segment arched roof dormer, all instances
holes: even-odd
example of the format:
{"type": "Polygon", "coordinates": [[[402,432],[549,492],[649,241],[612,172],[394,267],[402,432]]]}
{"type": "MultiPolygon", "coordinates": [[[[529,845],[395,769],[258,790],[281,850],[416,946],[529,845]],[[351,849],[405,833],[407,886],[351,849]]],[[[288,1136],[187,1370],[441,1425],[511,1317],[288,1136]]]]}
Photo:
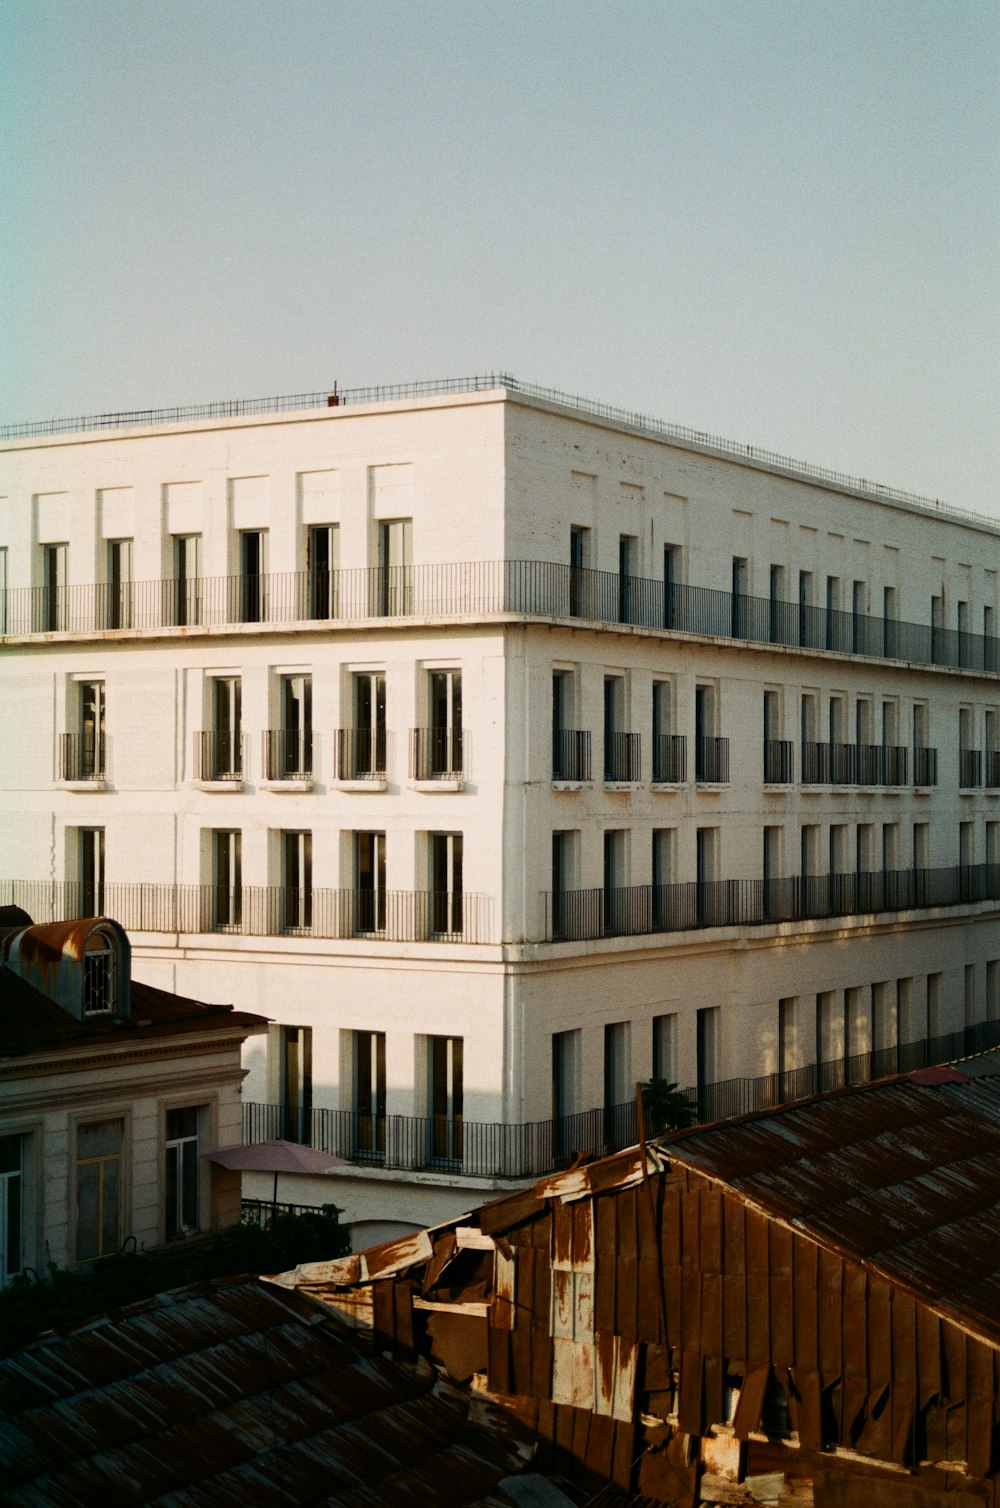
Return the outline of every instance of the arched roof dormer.
{"type": "Polygon", "coordinates": [[[80,1021],[129,1015],[131,945],[122,926],[109,918],[90,918],[75,921],[35,924],[10,933],[0,941],[0,955],[5,966],[80,1021]]]}

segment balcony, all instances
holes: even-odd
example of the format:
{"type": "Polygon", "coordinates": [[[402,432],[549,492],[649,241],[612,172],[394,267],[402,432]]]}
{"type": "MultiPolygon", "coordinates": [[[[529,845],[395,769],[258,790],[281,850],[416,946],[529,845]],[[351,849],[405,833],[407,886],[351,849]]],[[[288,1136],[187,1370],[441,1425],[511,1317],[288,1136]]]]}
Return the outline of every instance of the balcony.
{"type": "MultiPolygon", "coordinates": [[[[861,786],[895,787],[907,784],[908,750],[905,746],[814,742],[807,741],[802,748],[802,783],[806,785],[861,786]]],[[[934,756],[932,763],[936,774],[936,750],[923,751],[934,756]]]]}
{"type": "Polygon", "coordinates": [[[592,780],[591,742],[591,731],[557,729],[553,734],[552,780],[556,782],[587,783],[592,780]]]}
{"type": "Polygon", "coordinates": [[[544,893],[546,941],[577,941],[629,935],[646,935],[720,926],[757,926],[772,923],[862,915],[1000,900],[1000,865],[993,863],[942,868],[840,873],[772,879],[740,879],[622,887],[544,893]]]}
{"type": "Polygon", "coordinates": [[[61,735],[59,768],[61,781],[73,783],[103,782],[106,778],[106,742],[103,736],[69,733],[61,735]]]}
{"type": "Polygon", "coordinates": [[[915,746],[913,752],[913,784],[917,787],[935,787],[938,782],[938,750],[932,747],[920,746],[915,746]]]}
{"type": "Polygon", "coordinates": [[[764,772],[763,776],[765,784],[791,784],[794,779],[794,746],[791,740],[765,740],[763,752],[764,760],[764,772]]]}
{"type": "Polygon", "coordinates": [[[194,763],[195,779],[203,783],[219,783],[241,784],[244,777],[244,738],[236,732],[197,732],[194,736],[194,763]]]}
{"type": "Polygon", "coordinates": [[[410,729],[410,777],[419,782],[461,782],[463,775],[463,732],[461,726],[441,726],[426,728],[410,729]]]}
{"type": "Polygon", "coordinates": [[[452,615],[518,615],[569,618],[784,647],[805,648],[872,660],[902,659],[918,665],[938,665],[996,674],[1000,665],[1000,640],[987,636],[785,602],[696,586],[630,576],[625,592],[618,572],[599,572],[551,562],[514,560],[461,562],[309,572],[130,582],[124,600],[121,586],[84,585],[56,588],[10,587],[0,599],[0,625],[5,635],[18,636],[57,632],[86,637],[111,630],[125,633],[186,627],[215,628],[452,615]]]}
{"type": "Polygon", "coordinates": [[[987,750],[985,756],[985,769],[984,782],[987,789],[993,790],[1000,789],[1000,750],[987,750]]]}
{"type": "Polygon", "coordinates": [[[714,784],[724,784],[729,782],[729,738],[716,736],[695,739],[695,783],[714,784]]]}
{"type": "Polygon", "coordinates": [[[641,779],[641,739],[638,733],[609,732],[604,735],[604,780],[606,784],[629,784],[638,783],[641,779]]]}
{"type": "Polygon", "coordinates": [[[983,753],[979,749],[961,748],[959,758],[959,781],[961,789],[968,789],[979,788],[983,786],[983,753]]]}
{"type": "Polygon", "coordinates": [[[271,782],[311,783],[313,778],[313,743],[311,730],[300,728],[290,729],[268,729],[263,734],[263,766],[265,779],[271,782]]]}
{"type": "Polygon", "coordinates": [[[335,732],[335,778],[343,782],[368,782],[385,783],[387,776],[387,741],[385,729],[337,728],[335,732]]]}
{"type": "MultiPolygon", "coordinates": [[[[475,1122],[460,1116],[422,1117],[316,1107],[311,1110],[301,1134],[308,1145],[355,1164],[380,1166],[403,1174],[448,1165],[469,1177],[516,1179],[525,1182],[566,1167],[578,1151],[600,1156],[638,1145],[639,1129],[636,1102],[631,1100],[621,1104],[587,1110],[571,1116],[525,1123],[475,1122]]],[[[699,1105],[699,1118],[705,1122],[770,1108],[819,1092],[864,1084],[884,1076],[952,1062],[1000,1047],[1000,1021],[989,1020],[939,1036],[901,1042],[792,1069],[725,1080],[686,1089],[687,1096],[699,1105]]],[[[280,1137],[285,1129],[282,1105],[243,1101],[243,1140],[247,1144],[280,1137]]],[[[648,1137],[660,1136],[665,1129],[647,1110],[644,1129],[648,1137]]],[[[261,1203],[264,1217],[272,1206],[261,1203]]]]}
{"type": "Polygon", "coordinates": [[[654,784],[682,784],[687,778],[687,740],[684,735],[658,734],[653,736],[653,768],[652,779],[654,784]]]}
{"type": "Polygon", "coordinates": [[[98,895],[93,883],[7,880],[0,883],[0,904],[20,905],[39,922],[75,919],[95,915],[95,894],[101,902],[98,912],[115,918],[128,931],[181,934],[225,933],[250,937],[275,937],[294,933],[331,941],[363,937],[392,942],[486,943],[494,939],[493,903],[489,897],[471,892],[400,891],[240,885],[182,884],[105,881],[98,895]]]}

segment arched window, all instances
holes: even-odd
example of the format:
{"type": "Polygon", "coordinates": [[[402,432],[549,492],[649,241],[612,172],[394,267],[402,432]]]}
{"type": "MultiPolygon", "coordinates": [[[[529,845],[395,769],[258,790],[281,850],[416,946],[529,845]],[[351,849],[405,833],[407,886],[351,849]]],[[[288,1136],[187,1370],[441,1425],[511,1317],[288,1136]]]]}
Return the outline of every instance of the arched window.
{"type": "Polygon", "coordinates": [[[89,1017],[115,1014],[118,1002],[118,958],[114,939],[99,928],[91,932],[86,941],[83,961],[84,971],[83,1014],[85,1018],[89,1017]]]}

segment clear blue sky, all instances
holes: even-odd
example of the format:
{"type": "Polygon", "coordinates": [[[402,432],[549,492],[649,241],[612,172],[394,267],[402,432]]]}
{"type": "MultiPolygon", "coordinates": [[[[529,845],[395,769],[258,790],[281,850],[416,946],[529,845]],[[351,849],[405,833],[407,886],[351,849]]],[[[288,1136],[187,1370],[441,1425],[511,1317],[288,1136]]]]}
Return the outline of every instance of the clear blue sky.
{"type": "Polygon", "coordinates": [[[451,375],[499,369],[1000,515],[998,70],[1000,10],[987,0],[487,0],[255,0],[0,0],[5,81],[0,106],[3,193],[0,211],[0,420],[8,421],[451,375]]]}

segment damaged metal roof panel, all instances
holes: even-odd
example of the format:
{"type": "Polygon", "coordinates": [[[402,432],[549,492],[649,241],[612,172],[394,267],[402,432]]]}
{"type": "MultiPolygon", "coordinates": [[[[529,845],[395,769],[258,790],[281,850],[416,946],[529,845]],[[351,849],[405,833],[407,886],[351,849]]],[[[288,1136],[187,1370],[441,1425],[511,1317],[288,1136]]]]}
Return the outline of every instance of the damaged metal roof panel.
{"type": "Polygon", "coordinates": [[[0,1476],[4,1508],[48,1508],[95,1503],[111,1508],[152,1503],[178,1508],[337,1502],[492,1504],[502,1508],[514,1502],[498,1484],[524,1466],[525,1452],[511,1438],[510,1425],[478,1401],[442,1386],[426,1361],[409,1366],[374,1353],[339,1321],[297,1295],[249,1278],[169,1293],[0,1360],[0,1476]]]}

